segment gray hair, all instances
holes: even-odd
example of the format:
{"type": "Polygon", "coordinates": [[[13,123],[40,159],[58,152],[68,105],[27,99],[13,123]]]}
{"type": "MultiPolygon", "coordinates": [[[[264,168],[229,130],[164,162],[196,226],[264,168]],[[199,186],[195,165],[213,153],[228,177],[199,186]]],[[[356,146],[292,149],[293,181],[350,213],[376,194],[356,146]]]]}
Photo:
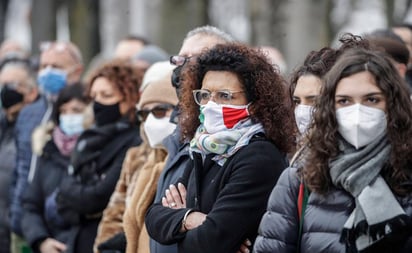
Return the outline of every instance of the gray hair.
{"type": "Polygon", "coordinates": [[[189,38],[193,37],[193,36],[201,34],[201,35],[205,35],[214,37],[220,40],[225,43],[229,43],[237,41],[231,36],[231,35],[223,31],[216,27],[208,25],[204,26],[198,27],[188,32],[184,40],[185,41],[189,38]]]}
{"type": "Polygon", "coordinates": [[[37,87],[37,84],[35,78],[35,74],[31,67],[27,62],[19,61],[9,61],[4,64],[1,69],[0,72],[2,72],[8,69],[20,69],[26,72],[27,74],[27,78],[23,84],[24,85],[29,88],[32,89],[37,87]]]}

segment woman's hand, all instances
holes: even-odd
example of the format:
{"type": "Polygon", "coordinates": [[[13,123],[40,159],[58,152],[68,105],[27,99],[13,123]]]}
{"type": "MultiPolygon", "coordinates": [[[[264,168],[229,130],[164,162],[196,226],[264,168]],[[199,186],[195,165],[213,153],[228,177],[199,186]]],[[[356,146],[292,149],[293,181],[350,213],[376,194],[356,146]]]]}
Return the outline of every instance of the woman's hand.
{"type": "Polygon", "coordinates": [[[181,231],[184,232],[194,229],[201,225],[205,220],[207,215],[203,213],[194,211],[196,212],[190,212],[186,219],[184,227],[182,223],[182,226],[181,231]]]}
{"type": "Polygon", "coordinates": [[[39,248],[41,253],[60,253],[66,251],[67,248],[65,244],[52,238],[48,238],[41,243],[39,248]]]}
{"type": "Polygon", "coordinates": [[[250,252],[249,248],[251,245],[251,243],[249,239],[246,239],[242,244],[237,252],[238,253],[248,253],[250,252]]]}
{"type": "Polygon", "coordinates": [[[162,198],[162,204],[164,207],[168,207],[174,209],[186,208],[186,190],[185,186],[181,183],[178,183],[178,188],[174,185],[173,184],[168,187],[170,188],[165,191],[165,197],[162,198]]]}

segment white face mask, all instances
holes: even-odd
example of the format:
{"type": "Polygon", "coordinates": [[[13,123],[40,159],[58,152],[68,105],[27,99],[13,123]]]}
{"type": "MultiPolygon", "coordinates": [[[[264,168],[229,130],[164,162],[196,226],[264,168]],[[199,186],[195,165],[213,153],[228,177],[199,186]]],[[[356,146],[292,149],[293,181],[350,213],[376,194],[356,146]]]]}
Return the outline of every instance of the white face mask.
{"type": "Polygon", "coordinates": [[[82,133],[84,129],[83,124],[84,119],[84,115],[82,114],[63,114],[59,116],[59,122],[60,122],[59,126],[62,131],[68,136],[72,136],[73,135],[82,133]]]}
{"type": "Polygon", "coordinates": [[[211,134],[222,131],[226,130],[231,129],[240,121],[248,117],[249,116],[248,107],[250,105],[223,105],[217,104],[210,100],[207,104],[201,107],[201,113],[200,117],[203,124],[207,132],[211,134]]]}
{"type": "Polygon", "coordinates": [[[373,141],[381,134],[386,131],[387,125],[387,121],[385,112],[383,110],[370,107],[359,104],[355,104],[347,107],[336,109],[336,116],[339,127],[338,131],[346,141],[353,145],[357,149],[367,145],[373,141]]]}
{"type": "Polygon", "coordinates": [[[307,131],[309,127],[312,120],[313,106],[303,105],[300,104],[296,106],[294,111],[296,123],[300,133],[303,134],[307,131]]]}
{"type": "Polygon", "coordinates": [[[176,126],[177,125],[170,122],[169,123],[170,117],[164,117],[159,119],[154,117],[152,113],[150,113],[146,119],[144,123],[144,130],[148,139],[149,143],[149,145],[153,148],[159,148],[163,146],[162,144],[163,140],[175,130],[176,126]]]}

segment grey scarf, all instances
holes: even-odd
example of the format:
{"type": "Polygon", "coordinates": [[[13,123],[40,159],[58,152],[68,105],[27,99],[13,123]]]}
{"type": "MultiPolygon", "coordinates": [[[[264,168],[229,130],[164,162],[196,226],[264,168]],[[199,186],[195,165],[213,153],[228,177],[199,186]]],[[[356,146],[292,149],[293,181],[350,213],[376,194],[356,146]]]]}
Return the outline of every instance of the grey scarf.
{"type": "Polygon", "coordinates": [[[377,243],[386,236],[396,233],[397,228],[404,226],[408,218],[385,181],[380,175],[381,170],[389,158],[391,147],[384,133],[370,144],[358,150],[342,139],[339,143],[340,154],[329,161],[331,179],[334,185],[339,188],[343,188],[355,198],[355,208],[349,217],[344,226],[342,233],[341,241],[346,243],[348,252],[354,251],[360,252],[377,243]]]}

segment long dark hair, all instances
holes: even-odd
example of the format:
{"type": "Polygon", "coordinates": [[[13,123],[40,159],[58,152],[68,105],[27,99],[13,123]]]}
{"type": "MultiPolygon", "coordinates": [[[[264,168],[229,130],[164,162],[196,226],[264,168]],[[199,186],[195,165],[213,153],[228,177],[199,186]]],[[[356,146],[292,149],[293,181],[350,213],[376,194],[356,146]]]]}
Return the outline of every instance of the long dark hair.
{"type": "Polygon", "coordinates": [[[314,115],[314,125],[309,138],[309,147],[310,151],[303,170],[303,174],[305,181],[311,190],[322,193],[326,193],[332,184],[330,178],[328,161],[339,153],[337,141],[339,137],[335,109],[335,94],[337,85],[341,79],[366,70],[374,76],[377,86],[383,93],[386,99],[387,122],[387,135],[392,148],[390,157],[387,168],[385,172],[385,178],[392,189],[399,194],[405,193],[405,184],[410,178],[412,170],[412,137],[412,105],[406,84],[390,61],[383,53],[364,49],[350,49],[343,53],[331,70],[325,77],[325,82],[321,90],[319,98],[315,104],[314,115]]]}

